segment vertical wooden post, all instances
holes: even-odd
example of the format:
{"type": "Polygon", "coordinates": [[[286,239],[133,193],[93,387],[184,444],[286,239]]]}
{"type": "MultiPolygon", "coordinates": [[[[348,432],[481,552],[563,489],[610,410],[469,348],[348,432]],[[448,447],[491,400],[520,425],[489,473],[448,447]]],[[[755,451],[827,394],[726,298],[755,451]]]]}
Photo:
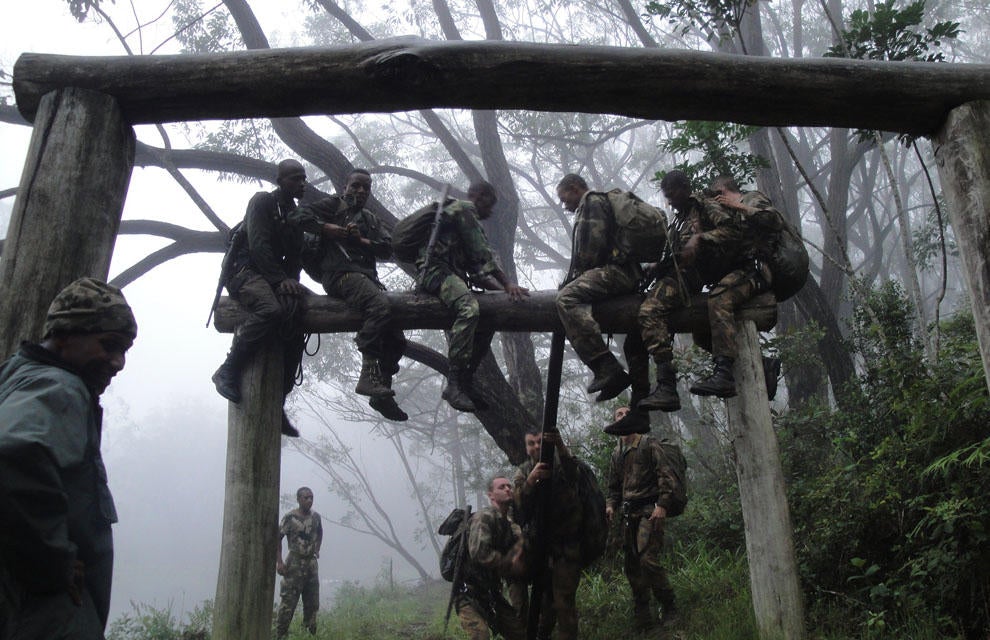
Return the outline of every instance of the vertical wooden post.
{"type": "Polygon", "coordinates": [[[804,637],[803,601],[799,582],[789,513],[776,437],[774,433],[763,373],[758,333],[753,321],[740,321],[738,325],[737,344],[738,356],[733,369],[739,395],[727,401],[730,431],[733,443],[744,525],[753,604],[761,639],[797,640],[804,637]]]}
{"type": "Polygon", "coordinates": [[[252,359],[242,375],[243,400],[238,404],[229,403],[225,496],[221,553],[214,611],[213,640],[269,640],[271,631],[278,535],[278,522],[283,370],[282,345],[276,341],[266,345],[252,359]]]}
{"type": "Polygon", "coordinates": [[[990,390],[990,136],[990,101],[968,103],[953,109],[949,114],[942,128],[934,138],[936,158],[942,189],[947,201],[949,217],[960,250],[965,278],[974,316],[977,337],[988,387],[990,390]]]}
{"type": "Polygon", "coordinates": [[[0,361],[18,348],[20,340],[40,340],[46,311],[53,297],[68,283],[82,276],[92,276],[106,280],[134,159],[135,139],[133,130],[125,120],[115,99],[105,94],[69,87],[43,96],[34,121],[33,133],[25,163],[0,264],[0,361]]]}

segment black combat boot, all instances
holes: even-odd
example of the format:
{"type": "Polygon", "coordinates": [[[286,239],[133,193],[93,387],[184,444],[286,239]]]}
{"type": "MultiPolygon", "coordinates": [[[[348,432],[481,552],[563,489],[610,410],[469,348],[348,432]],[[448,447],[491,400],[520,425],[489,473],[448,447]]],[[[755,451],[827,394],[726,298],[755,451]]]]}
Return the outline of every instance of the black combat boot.
{"type": "Polygon", "coordinates": [[[462,383],[462,391],[466,393],[475,406],[476,410],[483,411],[489,409],[489,404],[484,399],[479,391],[474,384],[474,374],[480,364],[480,361],[471,363],[462,383]]]}
{"type": "Polygon", "coordinates": [[[620,419],[606,426],[603,430],[603,432],[610,435],[619,436],[637,433],[648,433],[651,429],[649,415],[646,411],[636,408],[631,408],[629,412],[620,419]]]}
{"type": "Polygon", "coordinates": [[[442,398],[448,402],[455,410],[466,412],[475,412],[476,406],[464,390],[470,384],[465,384],[468,372],[459,370],[451,370],[448,376],[448,381],[446,386],[442,392],[442,398]]]}
{"type": "Polygon", "coordinates": [[[282,434],[288,437],[300,437],[300,432],[293,426],[284,410],[282,411],[281,434],[282,434]]]}
{"type": "Polygon", "coordinates": [[[355,393],[366,396],[394,396],[394,391],[387,387],[383,381],[383,376],[377,359],[364,355],[362,362],[362,367],[359,379],[355,388],[355,393]]]}
{"type": "Polygon", "coordinates": [[[680,410],[681,406],[676,387],[676,370],[671,362],[657,362],[657,384],[652,393],[637,404],[637,408],[646,411],[660,410],[670,412],[680,410]]]}
{"type": "Polygon", "coordinates": [[[227,355],[225,360],[212,376],[212,380],[218,393],[230,402],[239,403],[242,398],[240,387],[242,368],[248,356],[247,351],[235,342],[227,355]]]}
{"type": "Polygon", "coordinates": [[[661,625],[665,627],[675,625],[679,622],[680,616],[673,590],[669,589],[656,589],[654,594],[662,608],[662,614],[660,620],[661,625]]]}
{"type": "Polygon", "coordinates": [[[690,393],[701,396],[715,396],[721,398],[730,398],[736,395],[735,381],[732,372],[733,359],[725,356],[714,356],[714,370],[711,375],[694,383],[690,388],[690,393]]]}
{"type": "Polygon", "coordinates": [[[594,378],[585,390],[590,394],[600,392],[596,398],[597,402],[608,400],[615,397],[630,385],[632,381],[629,375],[614,356],[609,352],[592,360],[589,365],[594,374],[594,378]]]}
{"type": "Polygon", "coordinates": [[[649,598],[644,602],[634,602],[634,613],[633,630],[640,633],[644,633],[649,631],[656,627],[659,621],[656,612],[650,605],[649,598]]]}
{"type": "Polygon", "coordinates": [[[781,361],[779,357],[765,356],[762,359],[765,381],[768,399],[772,401],[775,397],[777,391],[779,378],[781,370],[781,361]]]}
{"type": "MultiPolygon", "coordinates": [[[[400,422],[408,420],[408,415],[398,405],[393,396],[372,396],[369,401],[370,406],[387,419],[400,422]]],[[[391,389],[392,376],[385,374],[382,381],[387,388],[391,389]]]]}

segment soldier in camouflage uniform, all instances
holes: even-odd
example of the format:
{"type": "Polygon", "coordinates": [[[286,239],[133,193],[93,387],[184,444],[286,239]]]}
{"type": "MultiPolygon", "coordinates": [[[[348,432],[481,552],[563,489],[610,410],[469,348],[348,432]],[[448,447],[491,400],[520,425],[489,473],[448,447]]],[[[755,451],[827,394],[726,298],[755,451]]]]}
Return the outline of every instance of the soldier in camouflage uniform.
{"type": "Polygon", "coordinates": [[[649,393],[649,360],[639,335],[635,331],[625,338],[623,349],[630,371],[626,372],[603,340],[601,327],[591,314],[593,303],[609,298],[634,292],[643,274],[639,264],[627,261],[615,250],[612,240],[615,223],[614,214],[605,194],[590,191],[585,180],[577,174],[567,174],[558,182],[557,195],[568,211],[574,212],[571,262],[566,279],[556,298],[557,310],[573,349],[595,375],[587,389],[588,393],[599,393],[595,401],[604,401],[615,397],[632,383],[632,406],[649,393]]]}
{"type": "Polygon", "coordinates": [[[69,284],[54,298],[48,310],[41,344],[24,342],[17,353],[0,366],[0,639],[15,640],[70,638],[77,640],[103,640],[110,604],[113,563],[113,541],[111,525],[118,520],[101,454],[102,414],[99,399],[115,375],[123,369],[127,353],[138,333],[135,318],[120,289],[93,278],[82,278],[69,284]]]}
{"type": "Polygon", "coordinates": [[[524,640],[525,628],[516,611],[502,594],[503,578],[524,575],[525,569],[521,529],[507,517],[513,498],[512,485],[506,477],[494,477],[490,483],[487,494],[491,505],[483,508],[471,518],[468,539],[468,560],[464,569],[464,584],[455,601],[458,617],[470,640],[490,640],[492,629],[506,640],[524,640]]]}
{"type": "MultiPolygon", "coordinates": [[[[556,432],[541,433],[536,431],[525,434],[525,442],[528,458],[517,470],[513,478],[515,505],[515,512],[521,524],[531,524],[535,519],[537,504],[537,485],[552,477],[553,499],[545,519],[549,530],[535,533],[548,536],[547,545],[549,560],[549,585],[544,588],[538,632],[538,638],[549,638],[556,621],[559,640],[575,640],[578,636],[578,615],[576,607],[576,594],[581,575],[581,548],[582,504],[577,492],[577,462],[556,432]],[[546,462],[540,462],[544,438],[548,443],[552,439],[555,446],[554,464],[552,471],[546,462]]],[[[545,579],[544,567],[532,567],[534,579],[545,579]]],[[[522,611],[521,603],[515,603],[522,611]]]]}
{"type": "Polygon", "coordinates": [[[342,299],[361,313],[364,322],[355,337],[355,342],[362,355],[362,370],[354,392],[370,397],[369,405],[390,420],[403,421],[409,418],[396,403],[391,385],[406,344],[402,331],[392,326],[390,306],[378,277],[376,259],[389,259],[392,254],[390,236],[372,212],[364,208],[371,194],[372,179],[368,171],[356,168],[348,175],[343,196],[335,196],[299,207],[289,214],[289,222],[311,235],[303,261],[308,275],[322,284],[328,295],[342,299]]]}
{"type": "MultiPolygon", "coordinates": [[[[256,193],[249,202],[244,220],[247,242],[234,257],[232,276],[226,284],[229,293],[248,313],[248,317],[236,328],[229,353],[212,378],[218,393],[231,402],[239,403],[241,399],[240,382],[243,368],[264,341],[273,338],[281,340],[284,348],[284,372],[283,393],[287,395],[291,391],[304,348],[303,335],[296,325],[307,289],[299,283],[303,242],[303,231],[288,224],[288,216],[305,190],[306,172],[298,161],[289,159],[278,163],[275,191],[256,193]]],[[[282,433],[294,437],[299,435],[283,412],[282,433]]]]}
{"type": "Polygon", "coordinates": [[[279,530],[280,535],[276,571],[282,578],[280,590],[280,602],[276,616],[276,638],[286,638],[296,606],[301,594],[303,603],[303,625],[312,634],[316,634],[316,617],[319,606],[319,588],[318,561],[323,535],[321,519],[318,513],[312,510],[313,492],[307,486],[297,489],[298,508],[287,513],[282,519],[279,530]],[[287,559],[283,562],[281,538],[287,538],[289,553],[287,559]]]}
{"type": "MultiPolygon", "coordinates": [[[[691,392],[700,395],[735,396],[735,387],[731,369],[736,356],[734,311],[740,303],[768,288],[769,272],[747,252],[742,222],[738,215],[714,201],[692,193],[689,179],[682,171],[672,170],[661,180],[661,189],[674,210],[675,216],[668,230],[670,263],[662,266],[658,279],[639,309],[638,317],[644,344],[657,365],[657,385],[652,394],[638,404],[638,409],[675,411],[680,409],[672,349],[673,336],[668,325],[668,317],[674,310],[689,305],[692,295],[700,292],[704,285],[712,285],[708,299],[709,322],[715,365],[713,376],[692,385],[691,392]]],[[[698,338],[703,345],[707,331],[701,331],[698,338]]]]}
{"type": "Polygon", "coordinates": [[[489,290],[503,290],[515,301],[528,295],[528,290],[512,282],[497,263],[479,220],[486,220],[491,216],[497,197],[493,186],[487,182],[479,182],[471,185],[468,192],[469,202],[451,199],[445,203],[436,241],[428,258],[426,245],[421,250],[417,265],[423,290],[438,296],[445,306],[456,314],[450,331],[448,351],[449,368],[448,381],[442,396],[455,410],[471,412],[486,407],[472,386],[473,374],[488,351],[493,335],[491,331],[478,331],[479,307],[469,281],[489,290]]]}
{"type": "MultiPolygon", "coordinates": [[[[646,631],[657,623],[656,613],[650,603],[651,592],[663,609],[663,623],[668,624],[677,612],[675,597],[661,561],[665,521],[677,478],[668,465],[657,438],[643,434],[621,435],[611,458],[605,516],[611,521],[618,511],[623,519],[621,524],[624,558],[624,570],[633,594],[636,630],[646,631]]],[[[627,407],[616,410],[616,419],[620,420],[627,407]]]]}

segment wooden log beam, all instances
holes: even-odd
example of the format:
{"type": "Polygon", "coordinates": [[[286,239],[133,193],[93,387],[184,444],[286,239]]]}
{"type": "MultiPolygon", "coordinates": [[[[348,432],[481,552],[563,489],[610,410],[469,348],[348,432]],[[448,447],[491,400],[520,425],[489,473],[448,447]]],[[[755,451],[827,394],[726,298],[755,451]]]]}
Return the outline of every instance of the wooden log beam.
{"type": "Polygon", "coordinates": [[[406,37],[336,47],[275,49],[189,55],[86,57],[25,53],[16,61],[13,84],[20,113],[33,120],[42,94],[70,85],[92,89],[116,96],[131,123],[371,112],[390,112],[429,108],[515,109],[616,114],[640,118],[722,120],[757,125],[824,125],[926,134],[936,131],[952,108],[974,100],[990,99],[990,65],[869,61],[828,58],[786,59],[677,50],[540,44],[499,41],[439,42],[406,37]],[[571,92],[559,90],[563,78],[575,78],[595,91],[571,92]]]}
{"type": "MultiPolygon", "coordinates": [[[[554,302],[556,291],[533,291],[527,300],[515,302],[502,292],[490,292],[478,295],[481,316],[480,327],[506,332],[550,332],[562,329],[554,302]]],[[[409,292],[387,292],[394,323],[401,329],[450,329],[453,317],[435,296],[409,292]]],[[[307,300],[307,309],[303,319],[303,331],[315,333],[353,332],[361,326],[362,317],[339,299],[326,296],[310,296],[307,300]]],[[[636,312],[642,300],[640,295],[626,295],[595,305],[594,314],[604,332],[622,334],[636,330],[636,312]]],[[[760,331],[770,330],[776,324],[776,301],[771,293],[765,293],[744,304],[738,315],[740,319],[753,320],[760,331]]],[[[694,327],[707,325],[706,295],[694,297],[691,308],[679,310],[672,315],[672,327],[677,332],[690,332],[694,327]]],[[[214,318],[217,331],[231,333],[245,318],[244,310],[234,301],[226,297],[221,300],[214,318]]]]}
{"type": "Polygon", "coordinates": [[[133,163],[135,144],[134,131],[125,121],[115,99],[108,95],[77,88],[66,88],[47,94],[41,101],[0,261],[0,360],[14,352],[22,340],[39,341],[49,303],[63,287],[79,277],[90,276],[106,280],[133,163]]]}
{"type": "Polygon", "coordinates": [[[736,343],[739,352],[733,368],[739,395],[727,401],[727,405],[742,511],[754,611],[760,638],[764,640],[799,640],[804,637],[803,605],[793,541],[793,535],[776,436],[773,427],[765,385],[758,332],[752,321],[739,322],[736,343]]]}
{"type": "Polygon", "coordinates": [[[242,376],[243,400],[238,404],[228,403],[228,434],[221,552],[215,601],[212,639],[217,640],[269,640],[271,629],[278,536],[278,514],[280,475],[282,396],[282,349],[280,344],[268,344],[251,359],[242,376]]]}
{"type": "Polygon", "coordinates": [[[964,105],[952,111],[935,140],[936,148],[935,154],[941,181],[948,205],[949,216],[956,240],[959,244],[964,274],[974,316],[977,337],[988,387],[990,389],[990,141],[987,136],[990,129],[990,102],[984,101],[964,105]]]}

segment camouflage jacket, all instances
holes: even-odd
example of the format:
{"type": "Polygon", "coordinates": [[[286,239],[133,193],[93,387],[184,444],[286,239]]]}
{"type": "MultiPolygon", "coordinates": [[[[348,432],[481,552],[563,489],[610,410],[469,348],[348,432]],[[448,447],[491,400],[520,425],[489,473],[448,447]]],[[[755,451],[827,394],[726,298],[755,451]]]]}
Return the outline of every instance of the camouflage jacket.
{"type": "Polygon", "coordinates": [[[773,251],[775,239],[783,229],[783,214],[775,208],[769,198],[759,191],[743,191],[742,198],[742,204],[758,210],[754,212],[738,212],[744,228],[742,253],[747,257],[752,257],[764,262],[768,260],[773,251]]]}
{"type": "MultiPolygon", "coordinates": [[[[613,242],[615,220],[613,211],[607,197],[604,193],[588,191],[582,198],[575,212],[572,233],[572,243],[571,260],[566,282],[570,282],[586,271],[609,264],[622,264],[613,242]]],[[[638,265],[625,265],[628,269],[637,271],[633,275],[634,279],[639,278],[638,265]]]]}
{"type": "Polygon", "coordinates": [[[468,540],[468,556],[470,564],[465,573],[465,581],[470,591],[474,591],[476,596],[484,597],[489,594],[501,592],[502,577],[508,575],[517,544],[521,538],[521,529],[492,505],[479,510],[471,519],[468,540]]]}
{"type": "Polygon", "coordinates": [[[683,211],[674,209],[674,216],[668,228],[668,235],[674,252],[678,254],[694,235],[699,235],[698,252],[694,267],[705,284],[714,284],[747,258],[741,218],[732,211],[701,195],[692,195],[683,211]]]}
{"type": "Polygon", "coordinates": [[[640,435],[634,439],[630,445],[624,446],[621,441],[616,446],[612,453],[608,479],[607,505],[617,511],[623,502],[639,504],[644,511],[648,508],[651,512],[655,503],[668,509],[677,479],[666,463],[658,438],[648,435],[640,435]]]}
{"type": "Polygon", "coordinates": [[[303,246],[303,232],[288,224],[288,215],[296,207],[293,200],[290,205],[280,199],[280,189],[270,192],[257,192],[249,202],[244,220],[247,241],[241,250],[234,258],[234,274],[246,267],[260,275],[273,287],[286,279],[298,279],[302,268],[301,257],[303,246]]]}
{"type": "MultiPolygon", "coordinates": [[[[582,518],[582,505],[577,492],[577,471],[574,457],[560,455],[558,450],[555,455],[552,483],[552,502],[545,522],[552,523],[550,549],[559,551],[562,546],[580,545],[582,518]]],[[[532,460],[527,459],[517,470],[513,478],[515,511],[521,524],[527,525],[533,521],[536,512],[538,493],[537,488],[527,484],[526,480],[535,465],[532,460]]]]}
{"type": "Polygon", "coordinates": [[[348,206],[340,196],[333,196],[296,208],[289,216],[289,223],[307,232],[306,245],[303,261],[307,273],[316,281],[323,282],[328,276],[348,272],[362,273],[377,281],[377,259],[383,260],[391,257],[391,238],[371,211],[348,206]],[[344,227],[352,223],[356,224],[362,237],[370,241],[370,247],[354,240],[332,240],[322,236],[322,226],[325,222],[344,227]]]}
{"type": "Polygon", "coordinates": [[[313,510],[307,515],[301,514],[297,508],[283,516],[279,529],[279,534],[287,539],[288,547],[290,554],[290,562],[293,557],[304,559],[312,559],[318,554],[322,541],[323,533],[320,515],[313,510]]]}
{"type": "MultiPolygon", "coordinates": [[[[451,199],[446,205],[441,216],[440,225],[426,276],[427,280],[452,274],[457,275],[466,281],[473,275],[480,276],[492,275],[501,270],[490,247],[487,237],[471,202],[451,199]]],[[[427,245],[421,248],[417,266],[421,271],[426,264],[427,245]]],[[[433,290],[428,285],[426,290],[433,290]]]]}

